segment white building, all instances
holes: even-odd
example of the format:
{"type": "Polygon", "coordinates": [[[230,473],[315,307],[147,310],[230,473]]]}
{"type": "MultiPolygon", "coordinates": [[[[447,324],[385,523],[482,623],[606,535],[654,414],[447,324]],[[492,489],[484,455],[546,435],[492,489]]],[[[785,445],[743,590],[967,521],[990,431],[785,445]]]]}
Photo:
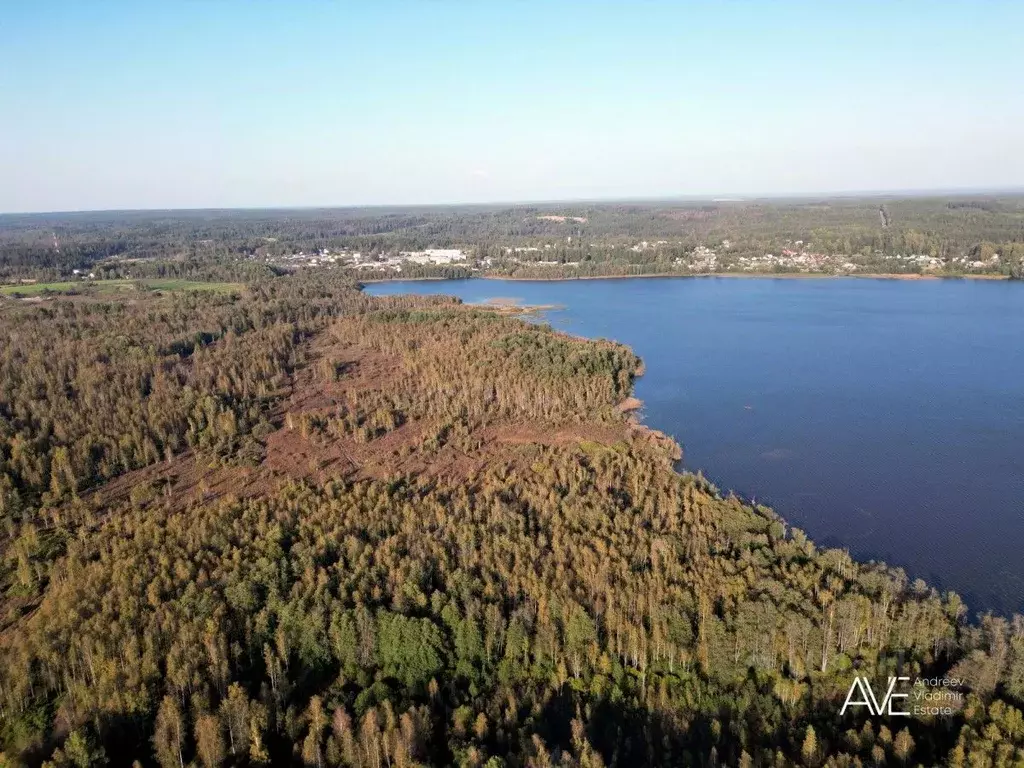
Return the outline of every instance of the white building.
{"type": "Polygon", "coordinates": [[[454,262],[466,260],[466,256],[461,249],[429,249],[422,251],[410,252],[400,252],[400,257],[404,260],[414,263],[421,264],[446,264],[454,262]]]}

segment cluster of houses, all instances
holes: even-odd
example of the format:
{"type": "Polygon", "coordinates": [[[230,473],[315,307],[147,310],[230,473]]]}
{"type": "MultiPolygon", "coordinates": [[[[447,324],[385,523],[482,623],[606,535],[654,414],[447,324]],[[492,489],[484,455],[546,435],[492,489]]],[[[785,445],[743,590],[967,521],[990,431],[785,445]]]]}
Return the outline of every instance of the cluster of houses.
{"type": "Polygon", "coordinates": [[[789,271],[812,272],[834,271],[837,267],[848,270],[856,267],[850,261],[843,261],[837,264],[835,257],[820,253],[812,253],[783,249],[779,255],[767,253],[762,256],[740,257],[737,260],[741,270],[758,272],[782,269],[789,271]]]}
{"type": "MultiPolygon", "coordinates": [[[[892,266],[882,266],[881,271],[906,272],[910,271],[937,272],[951,267],[959,271],[993,271],[998,269],[1000,257],[998,253],[984,261],[965,256],[947,260],[924,254],[875,255],[870,265],[846,255],[813,252],[799,239],[777,253],[749,256],[719,255],[733,247],[731,241],[725,240],[715,248],[702,245],[672,260],[674,266],[691,273],[742,272],[756,273],[781,271],[811,273],[843,273],[880,271],[879,260],[892,266]]],[[[326,248],[309,253],[302,251],[273,259],[279,264],[291,267],[340,266],[362,270],[402,272],[404,264],[441,265],[462,264],[481,269],[493,267],[492,258],[476,259],[462,248],[431,248],[422,250],[370,255],[344,249],[333,251],[326,248]]],[[[539,266],[575,266],[577,262],[555,261],[540,255],[554,247],[549,243],[532,246],[511,246],[502,248],[504,261],[539,266]]],[[[628,247],[633,252],[644,252],[668,245],[670,241],[660,240],[655,242],[643,241],[628,247]]]]}
{"type": "Polygon", "coordinates": [[[401,274],[404,264],[433,265],[466,264],[468,256],[462,249],[427,249],[420,251],[403,251],[396,254],[383,254],[376,257],[366,258],[362,257],[352,260],[351,265],[360,270],[393,271],[401,274]]]}
{"type": "Polygon", "coordinates": [[[974,269],[994,269],[1000,266],[1001,259],[1000,254],[995,254],[986,260],[969,260],[967,256],[951,259],[952,262],[961,266],[961,268],[974,269]]]}
{"type": "Polygon", "coordinates": [[[674,260],[674,264],[686,267],[692,271],[699,272],[716,272],[720,267],[718,257],[715,251],[705,246],[699,246],[691,252],[688,258],[678,258],[674,260]]]}
{"type": "Polygon", "coordinates": [[[896,254],[886,259],[913,267],[917,267],[923,271],[933,271],[942,269],[946,264],[942,259],[924,254],[912,254],[908,255],[900,254],[896,254]]]}
{"type": "Polygon", "coordinates": [[[647,241],[642,241],[630,247],[630,250],[637,253],[649,250],[650,249],[655,249],[660,246],[668,244],[668,241],[664,240],[660,240],[652,243],[647,241]]]}
{"type": "Polygon", "coordinates": [[[441,265],[466,262],[468,256],[462,249],[428,249],[420,251],[404,251],[394,254],[371,255],[360,252],[341,249],[333,252],[326,248],[308,253],[304,251],[275,257],[271,261],[282,266],[294,268],[325,266],[341,266],[364,270],[390,271],[401,272],[404,263],[441,265]]]}
{"type": "Polygon", "coordinates": [[[421,251],[404,251],[399,253],[397,259],[399,262],[404,261],[423,265],[428,264],[441,265],[462,262],[466,261],[467,257],[465,253],[460,249],[428,249],[421,251]]]}
{"type": "Polygon", "coordinates": [[[325,248],[320,250],[307,253],[305,251],[274,257],[272,261],[282,266],[297,267],[310,267],[327,265],[352,263],[354,259],[357,263],[362,254],[343,251],[333,252],[325,248]]]}
{"type": "Polygon", "coordinates": [[[897,254],[886,258],[890,260],[917,267],[924,271],[937,271],[950,267],[957,271],[993,271],[998,269],[1000,265],[1000,255],[996,254],[985,260],[972,259],[966,255],[952,258],[947,261],[937,257],[921,254],[913,254],[909,255],[897,254]]]}

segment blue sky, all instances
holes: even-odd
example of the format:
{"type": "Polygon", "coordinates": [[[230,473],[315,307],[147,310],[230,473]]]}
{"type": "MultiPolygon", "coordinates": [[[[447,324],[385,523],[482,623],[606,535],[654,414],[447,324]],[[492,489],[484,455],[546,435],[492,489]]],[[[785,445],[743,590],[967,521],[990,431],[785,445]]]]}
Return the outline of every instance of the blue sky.
{"type": "Polygon", "coordinates": [[[145,2],[39,2],[6,3],[0,18],[0,211],[469,202],[626,197],[755,195],[851,191],[1024,186],[1024,2],[653,2],[490,2],[478,0],[236,2],[232,0],[145,2]]]}

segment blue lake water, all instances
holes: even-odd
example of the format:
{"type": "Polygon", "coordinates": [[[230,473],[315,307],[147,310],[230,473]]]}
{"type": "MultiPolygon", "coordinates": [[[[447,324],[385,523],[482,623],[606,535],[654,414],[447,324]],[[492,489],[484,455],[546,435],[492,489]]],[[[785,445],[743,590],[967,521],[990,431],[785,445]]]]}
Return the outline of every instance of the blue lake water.
{"type": "Polygon", "coordinates": [[[1024,284],[998,281],[913,281],[854,279],[699,278],[523,282],[484,280],[379,283],[367,286],[368,294],[445,293],[473,302],[498,297],[565,307],[544,317],[555,327],[582,336],[614,339],[631,346],[644,360],[647,373],[636,383],[646,423],[671,435],[684,446],[684,467],[701,471],[720,487],[770,505],[822,545],[845,547],[858,559],[882,559],[938,586],[962,594],[972,610],[1024,611],[1024,284]]]}

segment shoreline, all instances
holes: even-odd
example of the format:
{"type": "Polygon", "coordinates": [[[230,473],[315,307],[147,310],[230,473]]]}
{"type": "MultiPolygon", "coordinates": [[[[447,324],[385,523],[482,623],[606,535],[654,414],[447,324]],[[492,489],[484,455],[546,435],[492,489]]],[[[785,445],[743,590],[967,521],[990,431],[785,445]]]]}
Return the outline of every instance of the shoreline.
{"type": "Polygon", "coordinates": [[[720,278],[741,279],[858,279],[920,281],[946,281],[965,280],[988,281],[1011,281],[1010,275],[978,274],[954,275],[881,273],[841,274],[819,273],[790,273],[718,272],[686,274],[665,273],[636,275],[596,275],[565,277],[520,277],[489,275],[474,275],[463,278],[425,277],[408,277],[369,279],[356,281],[361,285],[400,282],[442,282],[458,280],[484,280],[508,282],[562,282],[592,280],[720,278]]]}
{"type": "Polygon", "coordinates": [[[468,278],[423,277],[409,277],[407,278],[383,278],[361,279],[356,281],[358,285],[369,284],[414,281],[418,282],[435,281],[447,281],[461,279],[473,279],[472,277],[468,278]]]}
{"type": "Polygon", "coordinates": [[[463,302],[463,306],[479,309],[485,309],[502,314],[512,315],[537,314],[549,311],[557,311],[566,309],[566,305],[556,304],[523,304],[521,299],[511,298],[495,298],[477,302],[463,302]]]}
{"type": "MultiPolygon", "coordinates": [[[[612,339],[612,343],[625,347],[636,355],[639,363],[633,374],[626,397],[616,405],[616,410],[622,415],[632,434],[647,443],[648,449],[660,454],[669,462],[669,471],[680,477],[692,477],[704,482],[720,499],[734,498],[741,504],[780,523],[789,531],[796,529],[803,532],[808,542],[818,551],[838,549],[846,553],[852,561],[862,566],[876,565],[890,571],[902,571],[910,579],[922,580],[944,598],[954,595],[967,603],[964,593],[952,587],[939,585],[933,574],[920,574],[909,565],[895,564],[889,560],[878,556],[853,556],[849,542],[826,545],[806,526],[796,524],[773,503],[758,500],[756,494],[748,495],[717,481],[702,468],[691,468],[686,465],[686,452],[680,439],[647,422],[645,408],[647,403],[636,395],[637,380],[647,373],[646,364],[631,345],[612,339]]],[[[563,329],[553,329],[556,335],[586,343],[597,343],[600,339],[574,334],[563,329]]],[[[504,305],[466,304],[466,306],[500,309],[504,305]]],[[[977,626],[977,619],[968,618],[967,623],[977,626]]],[[[988,609],[989,614],[1000,616],[1005,614],[988,609]]]]}
{"type": "MultiPolygon", "coordinates": [[[[764,510],[788,528],[799,528],[818,549],[838,548],[850,553],[853,542],[843,541],[827,546],[822,544],[813,526],[798,525],[791,520],[788,509],[781,510],[774,504],[759,500],[756,492],[740,492],[712,468],[687,466],[685,449],[682,440],[662,430],[647,420],[644,401],[636,395],[637,380],[647,374],[643,358],[639,358],[640,364],[633,374],[628,393],[615,407],[624,417],[632,432],[670,462],[671,471],[678,475],[700,478],[723,498],[733,497],[746,506],[764,510]]],[[[705,273],[698,275],[674,275],[670,274],[595,276],[572,278],[518,278],[483,276],[464,278],[409,278],[408,281],[488,280],[510,282],[564,282],[574,280],[628,279],[636,277],[651,278],[730,277],[743,279],[764,278],[798,279],[851,278],[881,280],[944,280],[971,279],[992,281],[1009,280],[1009,276],[995,275],[955,276],[909,274],[905,275],[874,274],[836,275],[813,273],[772,274],[730,273],[705,273]]],[[[879,564],[886,568],[901,570],[911,578],[921,578],[942,595],[955,594],[965,599],[965,593],[936,578],[935,574],[924,574],[908,563],[898,563],[871,553],[854,556],[853,560],[863,564],[879,564]]],[[[468,308],[489,310],[504,315],[519,315],[564,308],[558,305],[523,305],[515,299],[500,297],[494,299],[463,303],[468,308]]],[[[553,328],[555,334],[569,339],[593,343],[600,339],[573,333],[561,328],[553,328]]],[[[610,338],[614,343],[622,345],[637,354],[633,346],[610,338]]],[[[406,282],[400,280],[379,280],[374,282],[406,282]]],[[[978,605],[973,599],[970,605],[978,605]]]]}

